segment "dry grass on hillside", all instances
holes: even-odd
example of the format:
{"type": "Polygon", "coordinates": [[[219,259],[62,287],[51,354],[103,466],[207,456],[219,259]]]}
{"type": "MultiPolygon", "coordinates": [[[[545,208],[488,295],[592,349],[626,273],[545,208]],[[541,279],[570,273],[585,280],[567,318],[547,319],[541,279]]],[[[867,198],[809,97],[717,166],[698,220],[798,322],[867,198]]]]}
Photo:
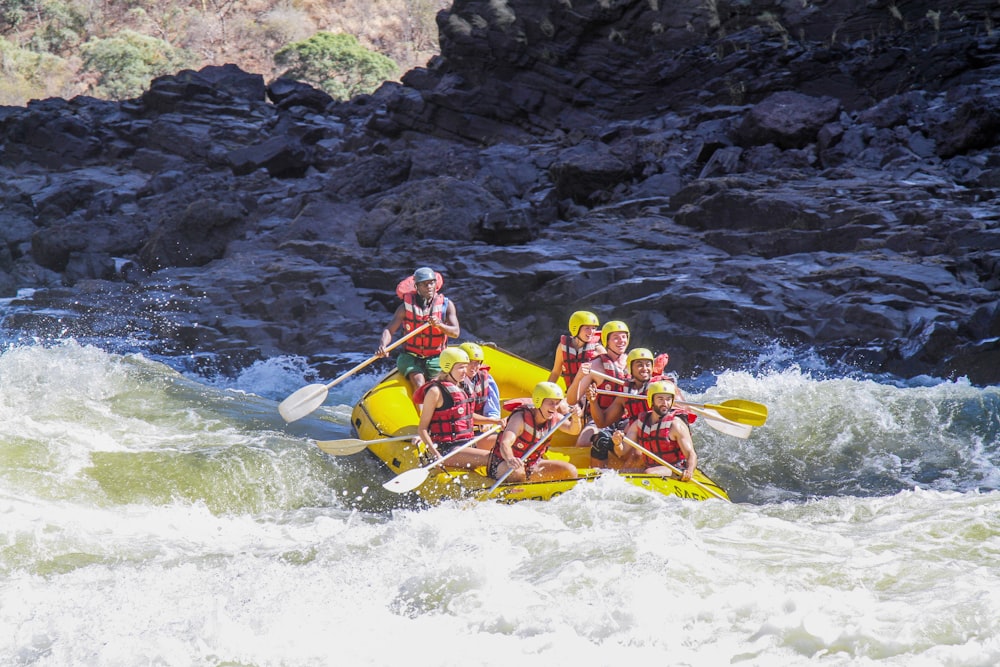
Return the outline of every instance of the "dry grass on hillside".
{"type": "Polygon", "coordinates": [[[450,0],[52,0],[34,2],[27,0],[8,0],[0,4],[0,10],[17,5],[23,8],[17,20],[0,21],[0,54],[5,72],[18,71],[0,85],[0,104],[21,104],[34,97],[92,94],[93,80],[82,71],[80,48],[88,40],[108,38],[125,29],[158,38],[192,55],[194,67],[233,63],[250,72],[260,73],[269,81],[280,73],[273,62],[273,54],[289,43],[304,39],[320,31],[354,34],[365,47],[391,58],[399,65],[398,76],[415,67],[422,66],[438,51],[436,12],[450,6],[450,0]]]}

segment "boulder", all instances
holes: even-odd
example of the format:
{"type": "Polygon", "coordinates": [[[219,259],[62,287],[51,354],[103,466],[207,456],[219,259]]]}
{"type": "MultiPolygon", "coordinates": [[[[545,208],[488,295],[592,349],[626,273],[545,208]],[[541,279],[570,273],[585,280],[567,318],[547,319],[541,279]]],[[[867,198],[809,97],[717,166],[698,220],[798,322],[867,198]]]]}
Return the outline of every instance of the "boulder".
{"type": "Polygon", "coordinates": [[[835,119],[840,112],[840,103],[832,97],[818,98],[792,91],[783,91],[774,94],[752,107],[745,116],[736,133],[739,144],[744,147],[772,144],[783,150],[801,148],[817,141],[819,131],[827,124],[835,119]]]}

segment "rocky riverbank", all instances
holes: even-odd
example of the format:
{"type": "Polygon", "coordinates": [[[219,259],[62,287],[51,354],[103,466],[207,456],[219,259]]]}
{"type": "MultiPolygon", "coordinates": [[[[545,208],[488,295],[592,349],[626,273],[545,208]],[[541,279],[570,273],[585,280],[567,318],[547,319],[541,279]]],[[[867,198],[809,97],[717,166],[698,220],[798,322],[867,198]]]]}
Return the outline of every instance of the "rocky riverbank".
{"type": "Polygon", "coordinates": [[[546,363],[570,312],[582,307],[630,323],[638,343],[671,354],[671,368],[682,375],[744,365],[775,344],[791,350],[810,348],[845,367],[900,375],[967,376],[978,384],[1000,382],[1000,150],[999,5],[975,0],[948,14],[927,2],[680,2],[585,0],[459,0],[438,17],[443,55],[372,96],[339,105],[305,84],[273,82],[226,65],[157,79],[141,98],[120,103],[79,98],[0,108],[0,295],[12,298],[1,325],[7,336],[150,340],[163,353],[210,358],[226,372],[280,354],[302,354],[329,376],[370,354],[395,305],[395,283],[419,264],[441,269],[466,333],[546,363]]]}

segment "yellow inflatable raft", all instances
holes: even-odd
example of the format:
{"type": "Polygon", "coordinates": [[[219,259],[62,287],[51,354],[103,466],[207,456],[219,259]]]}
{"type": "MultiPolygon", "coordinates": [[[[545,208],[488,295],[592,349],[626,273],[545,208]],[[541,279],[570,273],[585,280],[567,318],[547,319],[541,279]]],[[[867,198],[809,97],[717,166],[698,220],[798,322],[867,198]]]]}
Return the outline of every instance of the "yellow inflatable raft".
{"type": "MultiPolygon", "coordinates": [[[[485,475],[485,470],[434,472],[415,490],[426,502],[435,503],[445,499],[472,498],[510,502],[525,500],[547,500],[571,490],[578,483],[592,481],[600,477],[602,470],[590,468],[590,448],[575,446],[575,437],[558,431],[552,437],[546,457],[568,460],[578,467],[580,480],[568,480],[503,484],[487,496],[484,492],[493,486],[494,480],[485,475]]],[[[364,394],[352,410],[352,426],[359,439],[372,441],[407,434],[415,434],[419,416],[411,397],[409,385],[394,369],[373,388],[364,394]]],[[[548,378],[548,370],[491,345],[483,345],[485,363],[499,387],[502,401],[529,396],[537,383],[548,378]]],[[[695,478],[688,482],[653,475],[626,473],[619,476],[637,486],[668,495],[699,500],[714,498],[728,499],[727,492],[698,470],[695,478]]],[[[408,440],[372,443],[367,449],[384,462],[394,476],[428,463],[421,459],[421,451],[408,440]]]]}

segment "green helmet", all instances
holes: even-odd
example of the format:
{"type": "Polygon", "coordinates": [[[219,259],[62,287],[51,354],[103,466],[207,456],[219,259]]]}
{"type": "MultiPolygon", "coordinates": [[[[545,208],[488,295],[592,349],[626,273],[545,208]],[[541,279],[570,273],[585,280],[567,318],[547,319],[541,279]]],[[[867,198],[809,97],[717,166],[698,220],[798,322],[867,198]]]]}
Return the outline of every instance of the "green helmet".
{"type": "Polygon", "coordinates": [[[676,387],[674,383],[666,380],[663,380],[650,383],[647,389],[647,403],[652,409],[654,396],[658,394],[668,394],[672,397],[676,395],[676,387]]]}
{"type": "Polygon", "coordinates": [[[577,337],[582,326],[600,326],[599,318],[594,313],[587,311],[576,311],[570,316],[568,328],[571,335],[577,337]]]}
{"type": "Polygon", "coordinates": [[[450,373],[453,367],[457,363],[469,363],[470,359],[468,354],[459,347],[447,347],[440,353],[439,360],[441,370],[446,373],[450,373]]]}
{"type": "Polygon", "coordinates": [[[652,352],[646,348],[633,348],[628,354],[626,358],[626,366],[631,373],[631,369],[632,363],[637,360],[648,360],[653,362],[654,358],[652,352]]]}
{"type": "Polygon", "coordinates": [[[475,343],[470,342],[466,342],[459,345],[459,348],[467,353],[470,361],[484,361],[485,359],[484,353],[482,347],[475,343]]]}
{"type": "Polygon", "coordinates": [[[562,400],[564,397],[564,393],[561,387],[553,382],[539,382],[535,387],[532,394],[532,400],[535,408],[540,408],[544,400],[552,398],[562,400]]]}
{"type": "Polygon", "coordinates": [[[622,321],[613,320],[608,322],[602,327],[601,334],[602,344],[607,345],[609,334],[617,332],[623,332],[630,335],[629,327],[622,321]]]}

